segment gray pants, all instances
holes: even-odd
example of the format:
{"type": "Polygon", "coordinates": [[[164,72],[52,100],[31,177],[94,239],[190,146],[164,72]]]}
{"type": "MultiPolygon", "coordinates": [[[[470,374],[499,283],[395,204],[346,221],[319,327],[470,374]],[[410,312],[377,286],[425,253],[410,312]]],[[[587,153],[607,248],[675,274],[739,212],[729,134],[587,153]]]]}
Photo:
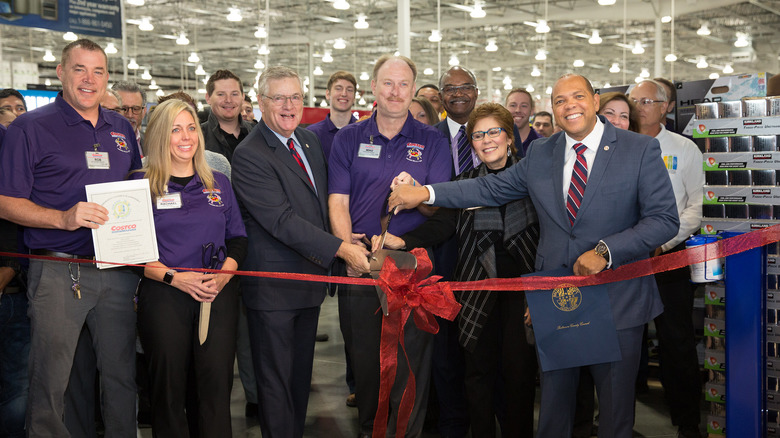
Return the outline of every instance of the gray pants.
{"type": "Polygon", "coordinates": [[[131,271],[121,268],[98,270],[94,265],[32,260],[30,264],[28,294],[32,333],[29,368],[30,390],[27,418],[28,436],[66,437],[70,436],[63,422],[64,410],[64,397],[80,332],[85,322],[91,334],[101,378],[102,406],[107,437],[136,437],[135,412],[136,387],[135,382],[135,331],[136,317],[133,306],[133,297],[139,278],[131,271]],[[69,272],[76,276],[80,267],[81,300],[76,299],[71,289],[72,283],[69,272]]]}

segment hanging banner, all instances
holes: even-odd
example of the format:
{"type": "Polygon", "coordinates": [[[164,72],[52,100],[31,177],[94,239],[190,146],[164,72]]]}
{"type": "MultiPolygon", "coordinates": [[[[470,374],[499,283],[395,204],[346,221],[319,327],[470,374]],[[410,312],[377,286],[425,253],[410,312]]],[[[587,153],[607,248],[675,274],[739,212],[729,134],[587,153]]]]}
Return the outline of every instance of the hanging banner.
{"type": "Polygon", "coordinates": [[[0,0],[0,24],[49,29],[64,32],[70,31],[82,35],[121,38],[121,13],[120,0],[0,0]]]}

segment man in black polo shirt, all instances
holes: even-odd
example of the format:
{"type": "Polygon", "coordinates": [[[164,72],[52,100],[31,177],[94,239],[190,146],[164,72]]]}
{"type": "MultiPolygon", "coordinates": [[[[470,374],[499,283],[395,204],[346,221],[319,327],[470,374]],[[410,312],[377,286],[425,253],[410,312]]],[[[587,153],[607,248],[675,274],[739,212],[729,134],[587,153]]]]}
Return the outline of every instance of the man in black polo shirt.
{"type": "Polygon", "coordinates": [[[244,97],[241,81],[234,73],[228,70],[217,70],[208,80],[206,86],[206,99],[212,109],[208,119],[202,126],[206,149],[222,154],[230,161],[236,146],[243,140],[252,128],[251,124],[243,120],[241,116],[244,97]]]}

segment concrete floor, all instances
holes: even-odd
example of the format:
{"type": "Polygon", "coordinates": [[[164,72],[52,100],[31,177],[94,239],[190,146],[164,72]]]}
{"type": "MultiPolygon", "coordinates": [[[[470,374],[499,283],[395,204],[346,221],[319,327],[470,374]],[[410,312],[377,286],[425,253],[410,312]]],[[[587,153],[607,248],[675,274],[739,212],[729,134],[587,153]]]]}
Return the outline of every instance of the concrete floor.
{"type": "MultiPolygon", "coordinates": [[[[345,399],[348,393],[344,378],[345,374],[345,362],[343,350],[343,342],[338,323],[337,299],[328,297],[322,307],[318,333],[327,333],[330,337],[329,341],[316,344],[314,369],[305,432],[304,436],[308,438],[324,438],[357,437],[357,409],[345,406],[345,399]]],[[[676,428],[671,425],[663,397],[663,391],[658,381],[650,379],[648,393],[639,395],[636,405],[635,437],[676,437],[676,428]]],[[[236,370],[231,405],[233,416],[233,437],[261,438],[260,428],[256,420],[244,418],[245,401],[243,389],[236,370]]],[[[151,429],[140,429],[137,437],[152,438],[151,429]]],[[[706,420],[706,413],[702,404],[702,429],[706,420]]],[[[438,437],[438,435],[426,434],[426,438],[438,437]]]]}

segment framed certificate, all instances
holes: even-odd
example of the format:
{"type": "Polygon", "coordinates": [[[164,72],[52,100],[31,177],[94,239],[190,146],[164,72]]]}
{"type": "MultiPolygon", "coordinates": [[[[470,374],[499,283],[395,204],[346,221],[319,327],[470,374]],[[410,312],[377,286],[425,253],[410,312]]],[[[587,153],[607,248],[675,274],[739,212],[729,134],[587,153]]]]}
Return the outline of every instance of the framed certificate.
{"type": "MultiPolygon", "coordinates": [[[[85,186],[87,201],[101,205],[108,210],[109,220],[98,228],[92,230],[96,261],[130,264],[139,264],[158,260],[159,256],[151,202],[150,188],[148,178],[88,185],[85,186]]],[[[99,269],[113,268],[120,265],[106,263],[96,263],[99,269]]]]}

